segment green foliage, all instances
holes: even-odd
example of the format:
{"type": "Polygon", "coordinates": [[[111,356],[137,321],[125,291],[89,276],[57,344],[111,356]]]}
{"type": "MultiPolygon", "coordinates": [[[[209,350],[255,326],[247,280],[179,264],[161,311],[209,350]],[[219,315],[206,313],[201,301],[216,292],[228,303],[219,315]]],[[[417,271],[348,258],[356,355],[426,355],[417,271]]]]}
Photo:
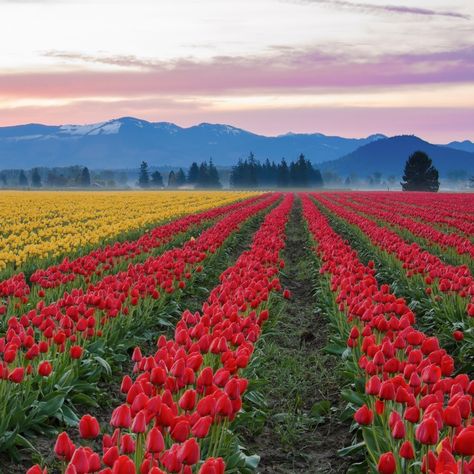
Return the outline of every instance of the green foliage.
{"type": "Polygon", "coordinates": [[[437,192],[439,188],[439,177],[438,170],[432,165],[432,161],[427,154],[421,151],[415,151],[408,159],[405,165],[403,180],[401,184],[404,191],[424,191],[437,192]]]}

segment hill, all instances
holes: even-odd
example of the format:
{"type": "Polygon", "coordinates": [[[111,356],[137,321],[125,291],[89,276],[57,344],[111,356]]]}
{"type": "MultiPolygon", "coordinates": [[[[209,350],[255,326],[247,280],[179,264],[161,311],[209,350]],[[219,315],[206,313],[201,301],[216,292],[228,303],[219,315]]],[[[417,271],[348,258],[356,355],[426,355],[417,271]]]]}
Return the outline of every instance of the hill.
{"type": "Polygon", "coordinates": [[[405,163],[410,154],[418,150],[426,152],[430,157],[442,176],[450,172],[465,171],[469,174],[474,174],[474,154],[466,151],[454,149],[447,146],[431,144],[415,136],[403,135],[378,140],[362,146],[356,150],[336,160],[330,161],[321,165],[322,170],[336,172],[343,175],[354,173],[361,177],[368,176],[378,171],[386,176],[394,175],[398,177],[402,175],[405,163]]]}

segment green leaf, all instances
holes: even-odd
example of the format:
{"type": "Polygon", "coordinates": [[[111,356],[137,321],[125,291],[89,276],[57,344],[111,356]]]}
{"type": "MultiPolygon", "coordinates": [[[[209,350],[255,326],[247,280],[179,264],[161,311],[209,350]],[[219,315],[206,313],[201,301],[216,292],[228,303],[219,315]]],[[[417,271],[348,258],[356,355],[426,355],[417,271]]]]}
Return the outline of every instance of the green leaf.
{"type": "Polygon", "coordinates": [[[89,396],[84,393],[77,393],[70,398],[73,403],[77,403],[82,404],[88,406],[97,407],[99,406],[97,402],[93,398],[89,396]]]}
{"type": "Polygon", "coordinates": [[[69,407],[69,406],[65,405],[62,408],[61,413],[61,417],[65,424],[69,427],[73,427],[77,426],[79,422],[79,418],[75,412],[69,407]]]}
{"type": "Polygon", "coordinates": [[[341,391],[341,395],[343,399],[349,402],[353,403],[358,406],[362,406],[365,402],[365,401],[362,395],[350,389],[346,388],[341,391]]]}
{"type": "Polygon", "coordinates": [[[364,460],[364,461],[356,463],[354,463],[350,466],[346,472],[346,474],[365,474],[369,471],[369,467],[366,460],[364,460]]]}
{"type": "Polygon", "coordinates": [[[255,454],[250,456],[248,456],[241,452],[241,456],[245,459],[245,466],[247,467],[255,470],[257,468],[260,461],[260,456],[255,454]]]}
{"type": "Polygon", "coordinates": [[[338,450],[337,452],[338,456],[343,457],[352,455],[360,452],[364,450],[365,450],[365,446],[366,446],[364,441],[358,443],[338,450]]]}
{"type": "Polygon", "coordinates": [[[41,417],[42,416],[49,417],[53,415],[61,408],[64,403],[65,397],[63,393],[53,393],[51,397],[46,397],[45,400],[38,403],[36,414],[41,417]]]}
{"type": "Polygon", "coordinates": [[[328,353],[333,355],[342,356],[346,348],[345,346],[337,344],[328,344],[324,349],[324,351],[328,353]]]}
{"type": "Polygon", "coordinates": [[[94,359],[97,363],[98,362],[100,366],[104,368],[105,371],[108,376],[112,375],[112,370],[110,365],[106,360],[99,356],[95,356],[94,359]]]}

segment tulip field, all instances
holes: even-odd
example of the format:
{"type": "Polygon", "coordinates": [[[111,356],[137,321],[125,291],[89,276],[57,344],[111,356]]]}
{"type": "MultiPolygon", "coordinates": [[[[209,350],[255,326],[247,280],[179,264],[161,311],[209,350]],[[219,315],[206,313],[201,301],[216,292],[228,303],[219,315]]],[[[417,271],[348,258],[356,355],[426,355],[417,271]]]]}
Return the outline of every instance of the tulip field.
{"type": "Polygon", "coordinates": [[[371,192],[229,192],[225,191],[133,192],[37,192],[1,192],[0,273],[0,472],[36,474],[108,474],[395,473],[474,474],[474,194],[371,192]]]}

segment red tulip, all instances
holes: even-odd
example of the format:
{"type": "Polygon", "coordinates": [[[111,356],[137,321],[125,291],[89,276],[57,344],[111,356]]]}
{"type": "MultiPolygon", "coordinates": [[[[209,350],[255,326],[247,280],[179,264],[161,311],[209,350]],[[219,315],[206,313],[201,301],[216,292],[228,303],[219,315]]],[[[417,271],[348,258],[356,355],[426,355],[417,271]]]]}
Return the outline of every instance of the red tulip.
{"type": "Polygon", "coordinates": [[[129,434],[124,434],[121,438],[120,442],[121,450],[122,453],[127,454],[134,453],[135,451],[135,442],[131,435],[129,434]]]}
{"type": "Polygon", "coordinates": [[[406,433],[404,422],[400,420],[396,421],[392,430],[392,435],[394,439],[403,439],[405,436],[405,431],[406,433]]]}
{"type": "Polygon", "coordinates": [[[173,440],[179,443],[181,443],[185,441],[188,437],[190,432],[190,426],[188,421],[182,420],[177,423],[171,431],[170,434],[173,440]]]}
{"type": "Polygon", "coordinates": [[[204,417],[200,417],[195,423],[192,427],[191,432],[196,438],[203,438],[207,436],[209,432],[210,427],[212,423],[212,419],[209,415],[204,417]]]}
{"type": "Polygon", "coordinates": [[[462,422],[462,419],[460,411],[458,405],[453,405],[455,406],[448,406],[443,412],[443,419],[444,423],[448,426],[455,427],[461,426],[462,422]]]}
{"type": "Polygon", "coordinates": [[[25,473],[28,474],[47,474],[47,470],[46,468],[42,469],[37,463],[36,465],[28,469],[29,470],[25,473]]]}
{"type": "Polygon", "coordinates": [[[402,458],[412,460],[410,459],[414,459],[415,455],[414,448],[411,442],[407,440],[403,442],[400,448],[399,453],[402,458]]]}
{"type": "Polygon", "coordinates": [[[437,444],[439,436],[439,432],[437,422],[432,418],[427,418],[420,423],[416,430],[416,439],[421,443],[427,445],[432,445],[437,444]]]}
{"type": "Polygon", "coordinates": [[[112,470],[112,474],[136,474],[135,464],[128,456],[122,455],[117,459],[113,465],[112,470]]]}
{"type": "Polygon", "coordinates": [[[96,418],[91,416],[87,414],[82,417],[79,423],[79,428],[80,436],[84,439],[94,439],[99,435],[100,431],[100,427],[98,422],[96,418]]]}
{"type": "Polygon", "coordinates": [[[179,407],[185,411],[190,411],[194,409],[196,402],[196,397],[197,395],[195,390],[188,390],[184,392],[179,401],[179,407]]]}
{"type": "Polygon", "coordinates": [[[129,428],[131,424],[131,413],[130,408],[127,404],[123,404],[116,408],[113,411],[110,423],[113,427],[124,428],[129,428]]]}
{"type": "Polygon", "coordinates": [[[72,359],[79,359],[82,357],[83,351],[82,347],[80,346],[75,345],[70,348],[70,355],[72,359]]]}
{"type": "Polygon", "coordinates": [[[145,413],[142,409],[142,411],[138,412],[133,420],[132,424],[131,429],[133,433],[144,433],[146,430],[146,420],[145,413]]]}
{"type": "Polygon", "coordinates": [[[43,361],[39,364],[38,369],[38,374],[41,376],[45,377],[50,375],[52,371],[52,366],[50,362],[48,361],[43,361]]]}
{"type": "Polygon", "coordinates": [[[162,434],[158,428],[154,427],[149,432],[146,439],[146,448],[147,452],[152,453],[158,453],[163,451],[165,445],[164,443],[164,439],[162,434]]]}
{"type": "Polygon", "coordinates": [[[89,462],[89,458],[85,449],[81,447],[75,450],[71,459],[70,464],[74,466],[78,474],[88,474],[90,466],[89,462]]]}
{"type": "Polygon", "coordinates": [[[17,367],[12,371],[8,377],[9,380],[14,383],[21,383],[24,377],[25,371],[26,370],[22,367],[17,367]]]}
{"type": "Polygon", "coordinates": [[[370,425],[373,421],[373,412],[365,404],[355,412],[354,417],[355,421],[360,425],[370,425]]]}
{"type": "Polygon", "coordinates": [[[200,457],[200,450],[199,445],[194,438],[190,438],[182,444],[179,450],[178,457],[180,462],[186,465],[194,465],[199,461],[200,457]]]}
{"type": "Polygon", "coordinates": [[[385,453],[380,456],[377,468],[379,473],[382,474],[391,474],[395,473],[396,469],[396,463],[395,458],[392,452],[389,452],[385,453]]]}
{"type": "Polygon", "coordinates": [[[55,444],[54,451],[57,457],[62,460],[69,461],[71,458],[76,448],[74,444],[66,432],[61,432],[58,436],[55,444]]]}
{"type": "Polygon", "coordinates": [[[455,453],[464,456],[474,456],[474,426],[472,425],[466,428],[465,428],[455,437],[454,442],[453,448],[455,453]]]}

